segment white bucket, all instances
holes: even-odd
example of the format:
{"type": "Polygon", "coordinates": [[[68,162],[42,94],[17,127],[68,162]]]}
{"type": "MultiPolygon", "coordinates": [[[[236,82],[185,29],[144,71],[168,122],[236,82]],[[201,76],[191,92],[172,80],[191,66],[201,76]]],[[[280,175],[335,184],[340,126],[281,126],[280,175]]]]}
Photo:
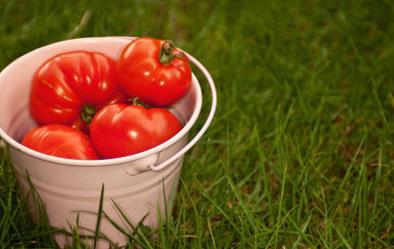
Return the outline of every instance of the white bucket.
{"type": "MultiPolygon", "coordinates": [[[[165,205],[170,209],[170,200],[175,194],[181,170],[184,153],[190,149],[201,137],[211,123],[216,107],[216,91],[212,78],[204,67],[194,58],[186,53],[192,62],[203,74],[209,83],[212,97],[212,103],[210,111],[204,124],[197,134],[188,143],[187,134],[199,116],[202,103],[202,95],[199,83],[193,74],[192,90],[181,100],[171,107],[171,111],[186,123],[183,129],[171,139],[160,145],[144,152],[125,157],[112,159],[87,161],[58,158],[37,152],[22,145],[18,142],[28,130],[36,125],[30,115],[28,106],[31,81],[34,73],[41,64],[51,57],[59,53],[74,50],[83,50],[100,52],[117,60],[125,45],[135,38],[127,37],[101,37],[76,39],[59,42],[37,49],[21,57],[13,62],[0,73],[0,135],[9,145],[12,163],[17,175],[18,181],[24,194],[28,195],[31,189],[26,177],[27,173],[44,204],[48,215],[51,226],[69,229],[69,224],[75,224],[78,211],[89,211],[97,213],[98,209],[102,184],[105,186],[103,209],[114,221],[121,225],[125,223],[114,206],[114,200],[127,215],[132,222],[136,224],[145,216],[144,224],[153,227],[157,225],[160,214],[165,215],[165,205]]],[[[100,231],[120,245],[126,244],[126,238],[106,220],[102,219],[100,231]]],[[[94,231],[97,220],[97,215],[80,212],[79,217],[79,225],[94,231]]],[[[56,236],[56,240],[61,247],[70,242],[65,236],[56,236]]],[[[104,248],[107,244],[101,240],[97,248],[104,248]]]]}

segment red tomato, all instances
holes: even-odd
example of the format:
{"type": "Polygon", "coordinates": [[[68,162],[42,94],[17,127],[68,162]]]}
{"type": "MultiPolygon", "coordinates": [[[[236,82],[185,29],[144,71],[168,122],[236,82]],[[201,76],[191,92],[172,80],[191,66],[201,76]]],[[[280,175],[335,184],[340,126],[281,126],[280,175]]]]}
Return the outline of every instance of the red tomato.
{"type": "Polygon", "coordinates": [[[164,142],[176,134],[182,127],[181,123],[172,113],[165,109],[159,108],[152,108],[148,109],[142,106],[137,105],[113,104],[105,107],[96,114],[92,121],[90,128],[91,141],[99,155],[103,158],[111,158],[127,156],[149,149],[164,142]]]}
{"type": "Polygon", "coordinates": [[[116,62],[101,53],[82,51],[75,51],[57,55],[44,63],[36,72],[33,78],[30,99],[30,110],[33,117],[39,125],[54,123],[60,124],[73,125],[79,122],[84,122],[89,123],[96,110],[112,100],[119,93],[118,85],[115,80],[116,74],[116,62]]]}
{"type": "Polygon", "coordinates": [[[119,83],[131,97],[137,97],[142,101],[150,105],[164,107],[173,104],[185,95],[191,87],[191,80],[192,76],[189,61],[186,55],[173,46],[172,42],[168,41],[159,40],[151,38],[140,38],[133,41],[125,47],[121,55],[118,65],[118,77],[119,83]]]}
{"type": "Polygon", "coordinates": [[[34,150],[50,155],[59,157],[72,159],[91,160],[99,159],[86,134],[83,133],[68,126],[56,124],[47,125],[32,129],[27,133],[22,141],[22,144],[34,150]]]}

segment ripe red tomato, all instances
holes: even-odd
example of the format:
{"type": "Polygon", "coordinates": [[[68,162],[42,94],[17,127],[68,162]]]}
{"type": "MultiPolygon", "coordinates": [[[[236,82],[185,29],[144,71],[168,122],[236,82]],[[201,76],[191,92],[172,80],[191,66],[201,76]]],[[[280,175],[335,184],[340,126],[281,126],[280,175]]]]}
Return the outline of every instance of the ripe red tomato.
{"type": "Polygon", "coordinates": [[[33,78],[30,99],[30,110],[33,117],[39,125],[49,124],[51,123],[64,124],[77,127],[84,127],[85,124],[79,125],[74,124],[82,122],[89,123],[97,109],[116,98],[119,91],[116,81],[116,62],[101,53],[82,51],[75,51],[60,54],[46,61],[36,72],[33,78]]]}
{"type": "Polygon", "coordinates": [[[137,105],[113,104],[105,107],[96,114],[91,123],[90,128],[91,141],[99,155],[103,158],[111,158],[127,156],[149,149],[164,142],[176,134],[182,127],[181,123],[172,113],[165,109],[159,108],[152,108],[148,109],[142,106],[137,105]]]}
{"type": "Polygon", "coordinates": [[[22,142],[22,144],[34,150],[50,155],[64,158],[86,160],[93,160],[98,159],[98,157],[86,134],[85,134],[66,125],[52,124],[47,125],[31,129],[25,136],[22,142]]]}
{"type": "Polygon", "coordinates": [[[173,104],[185,95],[191,87],[191,80],[192,76],[188,58],[185,54],[176,48],[170,41],[166,41],[149,38],[140,38],[133,41],[125,47],[121,55],[118,65],[118,77],[119,83],[131,97],[137,97],[142,101],[150,105],[164,107],[173,104]]]}

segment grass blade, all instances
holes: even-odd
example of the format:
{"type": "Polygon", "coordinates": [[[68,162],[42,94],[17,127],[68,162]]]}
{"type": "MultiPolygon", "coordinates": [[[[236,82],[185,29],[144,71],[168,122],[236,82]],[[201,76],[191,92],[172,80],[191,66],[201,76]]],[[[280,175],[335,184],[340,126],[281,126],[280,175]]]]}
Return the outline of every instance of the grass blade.
{"type": "Polygon", "coordinates": [[[94,236],[93,249],[96,249],[97,243],[100,227],[102,217],[103,213],[103,209],[104,195],[104,182],[102,185],[100,196],[98,211],[97,216],[97,220],[96,225],[95,232],[94,236]]]}

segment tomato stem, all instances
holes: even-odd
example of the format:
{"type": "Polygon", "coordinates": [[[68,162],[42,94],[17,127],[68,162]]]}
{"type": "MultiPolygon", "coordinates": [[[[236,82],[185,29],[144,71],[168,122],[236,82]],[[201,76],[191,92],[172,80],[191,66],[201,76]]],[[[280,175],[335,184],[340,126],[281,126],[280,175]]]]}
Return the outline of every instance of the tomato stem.
{"type": "Polygon", "coordinates": [[[131,104],[133,105],[137,105],[147,108],[153,107],[149,105],[144,102],[143,102],[137,97],[133,97],[135,98],[131,98],[131,104]]]}
{"type": "Polygon", "coordinates": [[[95,107],[94,106],[89,104],[85,104],[83,108],[82,107],[81,117],[83,121],[87,124],[90,124],[93,118],[97,111],[95,107]]]}
{"type": "Polygon", "coordinates": [[[159,58],[160,63],[165,65],[169,65],[175,58],[180,58],[184,57],[184,53],[180,52],[173,53],[175,47],[172,41],[168,40],[165,40],[161,47],[159,58]]]}
{"type": "Polygon", "coordinates": [[[150,106],[141,101],[138,97],[133,97],[131,101],[132,101],[132,105],[137,105],[147,108],[150,106]]]}

